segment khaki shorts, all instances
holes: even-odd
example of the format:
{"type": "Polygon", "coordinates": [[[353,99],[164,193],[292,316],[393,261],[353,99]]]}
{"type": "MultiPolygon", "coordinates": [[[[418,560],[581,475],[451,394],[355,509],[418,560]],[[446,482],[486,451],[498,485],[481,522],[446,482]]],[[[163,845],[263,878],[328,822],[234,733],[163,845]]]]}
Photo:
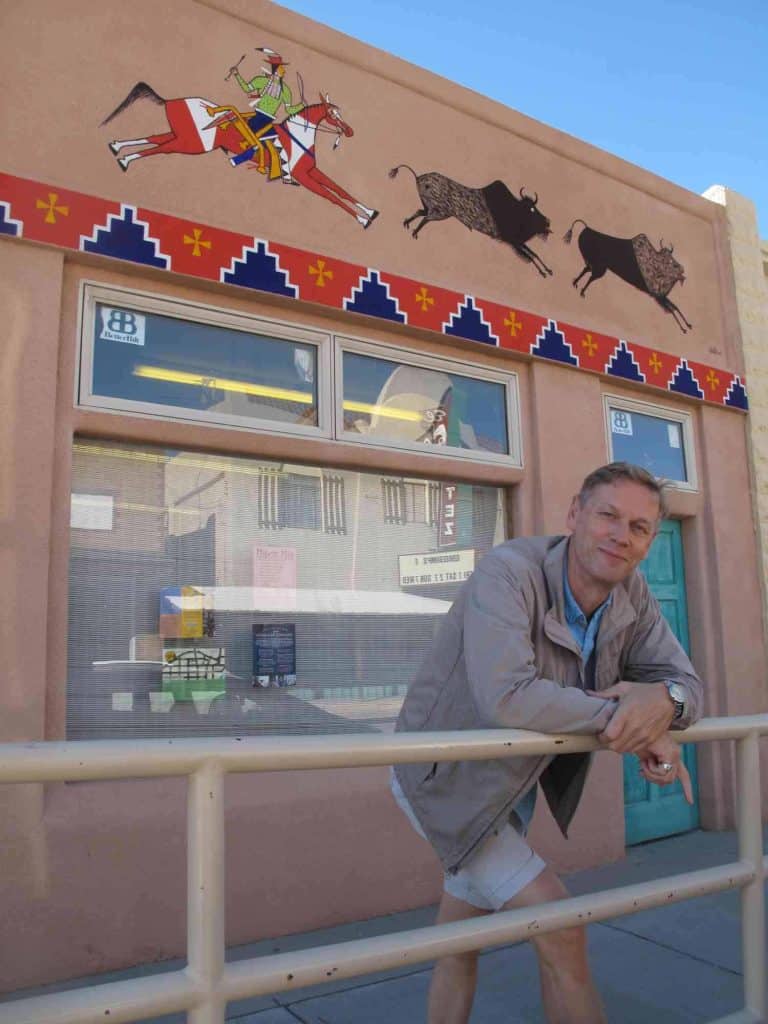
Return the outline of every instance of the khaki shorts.
{"type": "MultiPolygon", "coordinates": [[[[496,911],[537,877],[547,865],[531,848],[524,839],[526,832],[514,811],[511,820],[496,832],[490,833],[456,873],[444,873],[444,891],[457,898],[479,909],[496,911]],[[519,831],[512,823],[519,824],[519,831]]],[[[418,834],[426,839],[425,834],[402,790],[395,774],[391,773],[391,787],[394,798],[418,834]]]]}

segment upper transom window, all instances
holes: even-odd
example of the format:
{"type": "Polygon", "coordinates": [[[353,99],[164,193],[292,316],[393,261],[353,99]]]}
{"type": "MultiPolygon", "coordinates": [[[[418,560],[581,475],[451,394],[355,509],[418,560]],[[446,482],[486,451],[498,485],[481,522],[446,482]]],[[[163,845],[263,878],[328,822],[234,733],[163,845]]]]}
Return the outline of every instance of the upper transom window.
{"type": "Polygon", "coordinates": [[[516,375],[491,371],[483,367],[469,366],[447,358],[436,359],[384,346],[341,338],[336,341],[337,381],[342,381],[337,393],[337,437],[356,442],[421,451],[426,447],[456,457],[521,464],[521,454],[516,375]]]}
{"type": "Polygon", "coordinates": [[[434,358],[385,344],[376,345],[179,300],[86,283],[83,289],[80,371],[77,399],[85,407],[268,432],[330,438],[425,453],[442,453],[478,461],[522,465],[516,375],[467,364],[448,357],[434,358]],[[335,354],[335,376],[332,372],[332,349],[335,354]]]}
{"type": "Polygon", "coordinates": [[[689,413],[652,404],[604,395],[609,456],[612,460],[629,462],[643,467],[659,478],[664,478],[681,489],[696,490],[697,485],[691,417],[689,413]]]}
{"type": "Polygon", "coordinates": [[[84,405],[143,413],[177,419],[192,419],[229,426],[257,427],[291,433],[329,434],[328,401],[319,392],[323,361],[328,361],[329,336],[301,329],[292,329],[255,318],[159,297],[87,286],[84,294],[82,359],[79,400],[84,405]]]}

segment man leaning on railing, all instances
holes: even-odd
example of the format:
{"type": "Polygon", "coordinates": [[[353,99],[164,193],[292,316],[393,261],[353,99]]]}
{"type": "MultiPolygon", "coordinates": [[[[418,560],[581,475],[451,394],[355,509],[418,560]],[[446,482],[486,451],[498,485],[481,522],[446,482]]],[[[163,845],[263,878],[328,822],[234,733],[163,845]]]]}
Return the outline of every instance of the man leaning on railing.
{"type": "MultiPolygon", "coordinates": [[[[644,778],[661,786],[680,780],[691,802],[690,777],[667,730],[685,728],[701,716],[702,686],[690,662],[671,631],[637,566],[648,553],[666,509],[664,485],[641,467],[616,462],[590,473],[567,511],[568,536],[518,538],[493,548],[461,590],[403,704],[397,730],[423,731],[509,727],[552,733],[596,734],[610,751],[638,754],[644,778]]],[[[437,922],[444,923],[566,897],[565,885],[525,842],[539,781],[553,815],[564,834],[577,808],[592,754],[568,754],[471,761],[396,766],[392,779],[393,794],[415,828],[432,844],[443,865],[446,877],[437,922]]],[[[545,1015],[552,1024],[598,1024],[606,1018],[588,966],[584,928],[571,928],[535,937],[545,1015]]],[[[428,1024],[465,1024],[469,1017],[476,983],[477,951],[444,957],[435,967],[429,992],[428,1024]]]]}

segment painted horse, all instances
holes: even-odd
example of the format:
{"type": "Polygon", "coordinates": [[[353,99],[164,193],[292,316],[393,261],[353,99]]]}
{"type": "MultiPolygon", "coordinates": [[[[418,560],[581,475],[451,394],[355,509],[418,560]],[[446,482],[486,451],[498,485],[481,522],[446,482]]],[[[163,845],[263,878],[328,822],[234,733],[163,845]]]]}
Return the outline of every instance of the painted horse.
{"type": "MultiPolygon", "coordinates": [[[[123,171],[127,171],[129,164],[140,158],[163,154],[197,155],[218,149],[236,155],[242,152],[243,135],[238,125],[244,118],[234,108],[222,107],[202,97],[188,97],[165,100],[145,83],[141,81],[101,124],[106,125],[138,99],[147,99],[164,108],[169,131],[141,138],[110,141],[109,147],[123,171]],[[120,151],[130,147],[149,147],[121,156],[120,151]]],[[[284,181],[298,184],[333,203],[352,216],[366,229],[378,215],[378,211],[362,204],[318,168],[315,155],[315,136],[318,131],[336,134],[336,146],[342,136],[351,137],[354,131],[342,118],[339,110],[326,95],[319,103],[305,106],[301,111],[274,125],[275,138],[280,147],[284,181]]]]}

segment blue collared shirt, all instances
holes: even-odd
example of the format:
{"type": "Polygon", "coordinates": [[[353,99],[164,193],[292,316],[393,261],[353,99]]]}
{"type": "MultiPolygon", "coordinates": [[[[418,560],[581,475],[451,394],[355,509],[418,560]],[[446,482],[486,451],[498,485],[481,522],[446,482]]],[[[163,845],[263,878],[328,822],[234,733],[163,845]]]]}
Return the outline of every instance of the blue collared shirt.
{"type": "Polygon", "coordinates": [[[569,584],[566,564],[564,568],[564,583],[565,615],[566,621],[581,651],[582,661],[586,665],[594,649],[602,616],[611,603],[612,599],[612,594],[595,610],[589,621],[573,595],[569,584]]]}

